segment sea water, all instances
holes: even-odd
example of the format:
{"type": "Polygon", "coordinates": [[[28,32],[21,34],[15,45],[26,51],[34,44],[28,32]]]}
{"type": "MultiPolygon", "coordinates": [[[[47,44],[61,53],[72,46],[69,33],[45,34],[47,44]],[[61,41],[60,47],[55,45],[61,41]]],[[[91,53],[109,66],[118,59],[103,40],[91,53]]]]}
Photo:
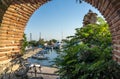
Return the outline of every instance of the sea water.
{"type": "Polygon", "coordinates": [[[53,62],[55,58],[59,55],[57,51],[55,50],[48,50],[47,49],[48,53],[43,55],[49,59],[45,60],[41,60],[32,58],[33,57],[28,58],[28,62],[31,64],[36,64],[34,63],[39,64],[43,66],[53,66],[54,64],[54,62],[53,62]]]}

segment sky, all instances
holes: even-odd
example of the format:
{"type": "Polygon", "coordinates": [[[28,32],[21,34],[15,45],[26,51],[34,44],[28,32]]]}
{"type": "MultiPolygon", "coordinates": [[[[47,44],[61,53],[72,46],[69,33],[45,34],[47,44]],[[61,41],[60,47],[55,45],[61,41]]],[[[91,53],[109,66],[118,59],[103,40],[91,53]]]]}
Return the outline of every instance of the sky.
{"type": "Polygon", "coordinates": [[[103,17],[102,16],[98,10],[93,7],[89,4],[85,2],[81,3],[82,4],[76,3],[76,0],[53,0],[43,5],[36,10],[30,18],[27,24],[25,30],[25,34],[27,35],[27,39],[29,42],[30,38],[30,33],[32,33],[32,40],[38,40],[41,32],[41,37],[45,39],[46,40],[55,39],[59,40],[64,39],[68,36],[74,35],[75,31],[75,28],[79,28],[82,27],[82,23],[83,21],[84,15],[88,13],[89,9],[98,14],[98,16],[99,16],[103,17]]]}

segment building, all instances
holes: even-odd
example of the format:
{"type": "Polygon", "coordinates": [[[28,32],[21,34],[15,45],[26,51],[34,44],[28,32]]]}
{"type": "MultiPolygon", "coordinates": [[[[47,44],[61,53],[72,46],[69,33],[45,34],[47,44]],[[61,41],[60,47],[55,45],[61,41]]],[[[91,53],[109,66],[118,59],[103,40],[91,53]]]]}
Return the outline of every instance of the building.
{"type": "Polygon", "coordinates": [[[95,24],[97,21],[97,14],[92,12],[90,9],[89,11],[84,17],[83,22],[83,26],[85,26],[89,24],[95,24]]]}

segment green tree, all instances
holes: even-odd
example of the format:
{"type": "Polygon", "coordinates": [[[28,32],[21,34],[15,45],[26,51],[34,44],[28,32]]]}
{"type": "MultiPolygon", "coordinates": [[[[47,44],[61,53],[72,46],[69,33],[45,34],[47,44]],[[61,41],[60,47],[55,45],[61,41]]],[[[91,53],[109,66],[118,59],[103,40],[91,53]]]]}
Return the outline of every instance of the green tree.
{"type": "Polygon", "coordinates": [[[28,45],[28,40],[27,42],[26,34],[24,34],[23,37],[22,44],[21,53],[24,54],[25,53],[25,49],[28,45]]]}
{"type": "Polygon", "coordinates": [[[67,45],[66,46],[64,49],[63,53],[57,58],[56,59],[56,65],[58,66],[59,70],[58,72],[62,78],[63,79],[119,79],[120,71],[120,66],[115,62],[112,59],[111,35],[108,28],[109,27],[107,23],[102,19],[99,16],[98,21],[96,24],[89,24],[86,26],[81,28],[77,28],[76,31],[75,35],[68,38],[71,40],[66,40],[67,45]]]}
{"type": "Polygon", "coordinates": [[[52,45],[52,44],[57,42],[57,40],[56,39],[52,39],[48,41],[48,45],[52,45]]]}
{"type": "Polygon", "coordinates": [[[40,39],[38,42],[38,44],[43,46],[45,42],[44,39],[40,39]]]}
{"type": "Polygon", "coordinates": [[[37,41],[35,40],[33,40],[29,42],[30,47],[31,46],[34,46],[35,47],[39,45],[37,41]]]}
{"type": "Polygon", "coordinates": [[[55,39],[51,39],[52,42],[55,43],[58,41],[55,39]]]}

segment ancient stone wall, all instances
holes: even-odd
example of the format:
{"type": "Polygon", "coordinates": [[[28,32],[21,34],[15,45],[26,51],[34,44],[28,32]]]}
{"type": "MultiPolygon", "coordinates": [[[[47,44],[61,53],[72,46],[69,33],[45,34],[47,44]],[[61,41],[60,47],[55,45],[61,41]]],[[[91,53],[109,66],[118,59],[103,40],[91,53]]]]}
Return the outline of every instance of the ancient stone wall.
{"type": "Polygon", "coordinates": [[[89,24],[96,24],[97,20],[97,14],[93,12],[90,10],[89,11],[84,17],[83,22],[83,26],[85,26],[89,24]]]}
{"type": "Polygon", "coordinates": [[[0,25],[1,23],[0,32],[0,63],[6,62],[9,61],[14,58],[18,55],[19,55],[21,51],[21,47],[23,36],[24,31],[26,24],[31,16],[35,11],[36,10],[43,4],[48,1],[46,0],[10,0],[12,1],[8,0],[1,0],[0,4],[3,4],[1,5],[0,5],[1,9],[0,10],[1,11],[0,14],[0,25]],[[4,62],[1,62],[2,61],[4,62]]]}

